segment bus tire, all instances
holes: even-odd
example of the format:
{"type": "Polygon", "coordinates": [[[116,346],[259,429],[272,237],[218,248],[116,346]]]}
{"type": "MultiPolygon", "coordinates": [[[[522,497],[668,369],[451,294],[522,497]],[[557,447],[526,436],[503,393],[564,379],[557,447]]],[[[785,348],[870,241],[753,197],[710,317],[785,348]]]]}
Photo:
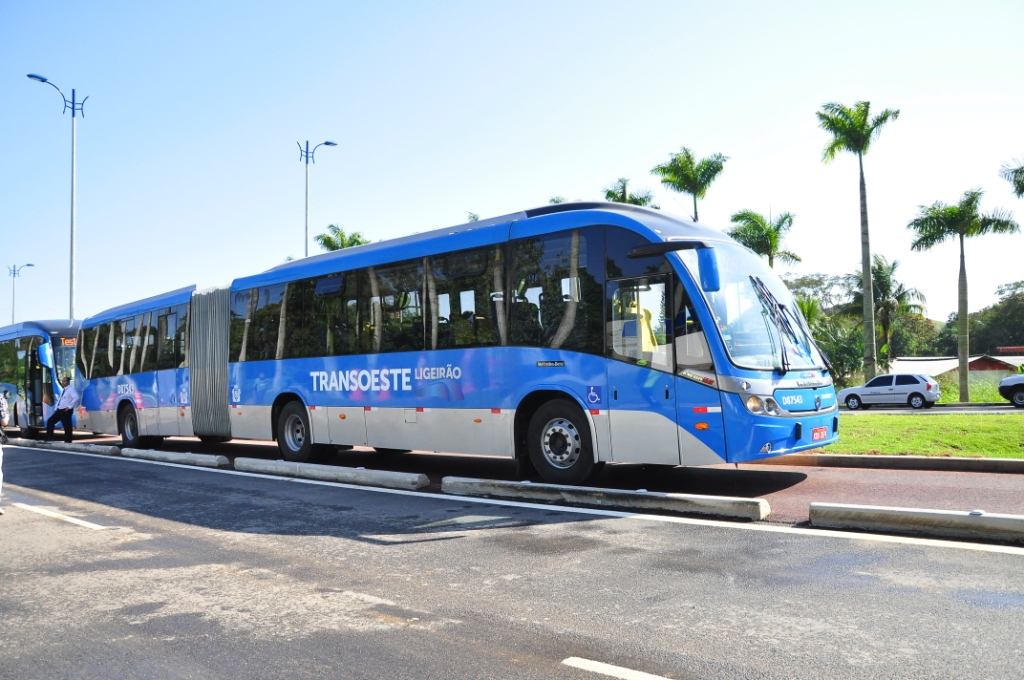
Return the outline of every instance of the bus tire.
{"type": "Polygon", "coordinates": [[[129,406],[121,409],[118,416],[118,430],[121,435],[122,441],[123,448],[141,448],[144,446],[143,437],[140,436],[138,417],[135,409],[129,406]]]}
{"type": "Polygon", "coordinates": [[[307,462],[312,458],[314,449],[308,415],[303,404],[297,401],[291,401],[283,406],[278,417],[277,430],[277,439],[278,445],[284,459],[291,462],[307,462]]]}
{"type": "Polygon", "coordinates": [[[549,483],[574,485],[582,483],[591,475],[595,466],[592,442],[589,426],[583,411],[574,403],[563,399],[555,399],[542,405],[532,417],[528,428],[527,445],[531,462],[543,479],[549,483]]]}

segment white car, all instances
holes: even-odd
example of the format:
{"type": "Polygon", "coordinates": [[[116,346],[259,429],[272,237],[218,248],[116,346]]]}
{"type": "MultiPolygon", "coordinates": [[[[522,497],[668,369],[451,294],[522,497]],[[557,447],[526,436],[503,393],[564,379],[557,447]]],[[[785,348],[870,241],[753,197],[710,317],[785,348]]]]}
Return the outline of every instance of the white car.
{"type": "Polygon", "coordinates": [[[873,405],[907,405],[915,409],[930,408],[937,402],[940,396],[940,389],[936,379],[920,374],[887,374],[876,377],[864,385],[845,389],[839,392],[838,399],[851,410],[865,409],[873,405]]]}
{"type": "Polygon", "coordinates": [[[1000,381],[998,388],[1000,395],[1009,400],[1015,406],[1019,408],[1024,408],[1024,374],[1013,375],[1000,381]]]}

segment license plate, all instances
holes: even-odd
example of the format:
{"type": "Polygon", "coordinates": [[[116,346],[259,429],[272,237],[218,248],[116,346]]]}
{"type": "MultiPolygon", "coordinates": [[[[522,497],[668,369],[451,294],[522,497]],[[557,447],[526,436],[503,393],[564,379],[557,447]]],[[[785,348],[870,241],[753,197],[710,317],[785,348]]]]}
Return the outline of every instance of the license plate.
{"type": "Polygon", "coordinates": [[[824,427],[817,427],[812,429],[812,441],[821,441],[826,439],[828,435],[828,426],[824,427]]]}

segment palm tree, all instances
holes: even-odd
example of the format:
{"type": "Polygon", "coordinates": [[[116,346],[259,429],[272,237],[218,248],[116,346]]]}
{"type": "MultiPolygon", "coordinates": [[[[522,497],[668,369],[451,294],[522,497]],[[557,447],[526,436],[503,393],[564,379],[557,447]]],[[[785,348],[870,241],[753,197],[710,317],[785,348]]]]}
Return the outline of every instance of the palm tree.
{"type": "Polygon", "coordinates": [[[1024,159],[1004,163],[1000,170],[1000,176],[1012,184],[1014,194],[1019,198],[1024,198],[1024,159]]]}
{"type": "MultiPolygon", "coordinates": [[[[886,109],[874,117],[870,117],[870,102],[860,100],[851,108],[838,103],[828,103],[816,114],[821,128],[833,136],[823,151],[823,163],[830,163],[841,152],[849,152],[857,155],[860,173],[860,198],[863,289],[869,294],[863,296],[864,307],[862,311],[865,338],[874,339],[874,316],[871,289],[871,257],[865,185],[863,166],[863,156],[867,153],[872,142],[879,137],[882,127],[899,116],[899,110],[886,109]]],[[[876,375],[876,352],[874,341],[865,341],[864,374],[868,381],[876,375]]]]}
{"type": "Polygon", "coordinates": [[[719,153],[697,161],[689,148],[682,147],[679,154],[670,154],[670,161],[652,168],[652,174],[659,176],[663,185],[675,191],[692,195],[694,208],[693,221],[698,222],[697,198],[705,198],[707,190],[724,168],[724,164],[729,158],[719,153]]]}
{"type": "Polygon", "coordinates": [[[914,232],[912,250],[919,251],[927,250],[951,238],[959,239],[960,257],[958,308],[958,327],[959,389],[961,403],[969,401],[968,380],[969,335],[968,328],[967,283],[964,249],[964,238],[982,236],[990,233],[1005,234],[1019,232],[1019,226],[1012,218],[1012,214],[999,208],[985,215],[979,212],[979,205],[983,192],[979,189],[966,191],[957,205],[948,205],[938,201],[930,206],[919,206],[919,215],[906,226],[914,232]]]}
{"type": "Polygon", "coordinates": [[[361,232],[353,232],[347,235],[339,226],[331,224],[327,228],[327,233],[316,235],[314,239],[324,251],[334,251],[355,246],[366,244],[370,242],[361,232]]]}
{"type": "Polygon", "coordinates": [[[773,220],[751,210],[742,210],[731,215],[731,221],[735,226],[726,233],[759,255],[767,257],[769,266],[773,268],[775,259],[788,264],[802,261],[800,257],[791,251],[781,250],[783,239],[792,226],[795,215],[789,212],[783,213],[773,220]]]}
{"type": "Polygon", "coordinates": [[[628,192],[628,184],[629,180],[625,178],[620,178],[610,187],[604,189],[605,201],[614,202],[649,207],[655,209],[660,209],[658,205],[653,204],[653,193],[649,190],[643,190],[637,193],[628,192]]]}
{"type": "MultiPolygon", "coordinates": [[[[881,328],[879,346],[884,349],[889,343],[891,336],[891,329],[897,318],[910,314],[921,314],[925,312],[924,304],[926,300],[924,295],[916,288],[909,288],[896,279],[896,272],[900,264],[898,260],[890,262],[882,255],[876,253],[873,257],[872,274],[872,289],[874,313],[881,328]]],[[[844,277],[845,282],[853,292],[849,308],[852,313],[863,307],[862,276],[858,273],[852,273],[844,277]]]]}

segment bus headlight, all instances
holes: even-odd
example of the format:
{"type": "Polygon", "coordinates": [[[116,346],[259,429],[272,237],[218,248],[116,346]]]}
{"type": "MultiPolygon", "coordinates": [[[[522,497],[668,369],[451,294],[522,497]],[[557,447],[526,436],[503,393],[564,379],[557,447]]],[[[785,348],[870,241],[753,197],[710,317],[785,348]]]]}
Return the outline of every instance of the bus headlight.
{"type": "Polygon", "coordinates": [[[776,401],[773,398],[769,397],[764,399],[764,409],[767,414],[772,415],[778,415],[779,411],[779,407],[776,401]]]}
{"type": "Polygon", "coordinates": [[[761,413],[764,407],[764,402],[760,397],[753,395],[748,397],[745,403],[748,410],[753,413],[761,413]]]}

